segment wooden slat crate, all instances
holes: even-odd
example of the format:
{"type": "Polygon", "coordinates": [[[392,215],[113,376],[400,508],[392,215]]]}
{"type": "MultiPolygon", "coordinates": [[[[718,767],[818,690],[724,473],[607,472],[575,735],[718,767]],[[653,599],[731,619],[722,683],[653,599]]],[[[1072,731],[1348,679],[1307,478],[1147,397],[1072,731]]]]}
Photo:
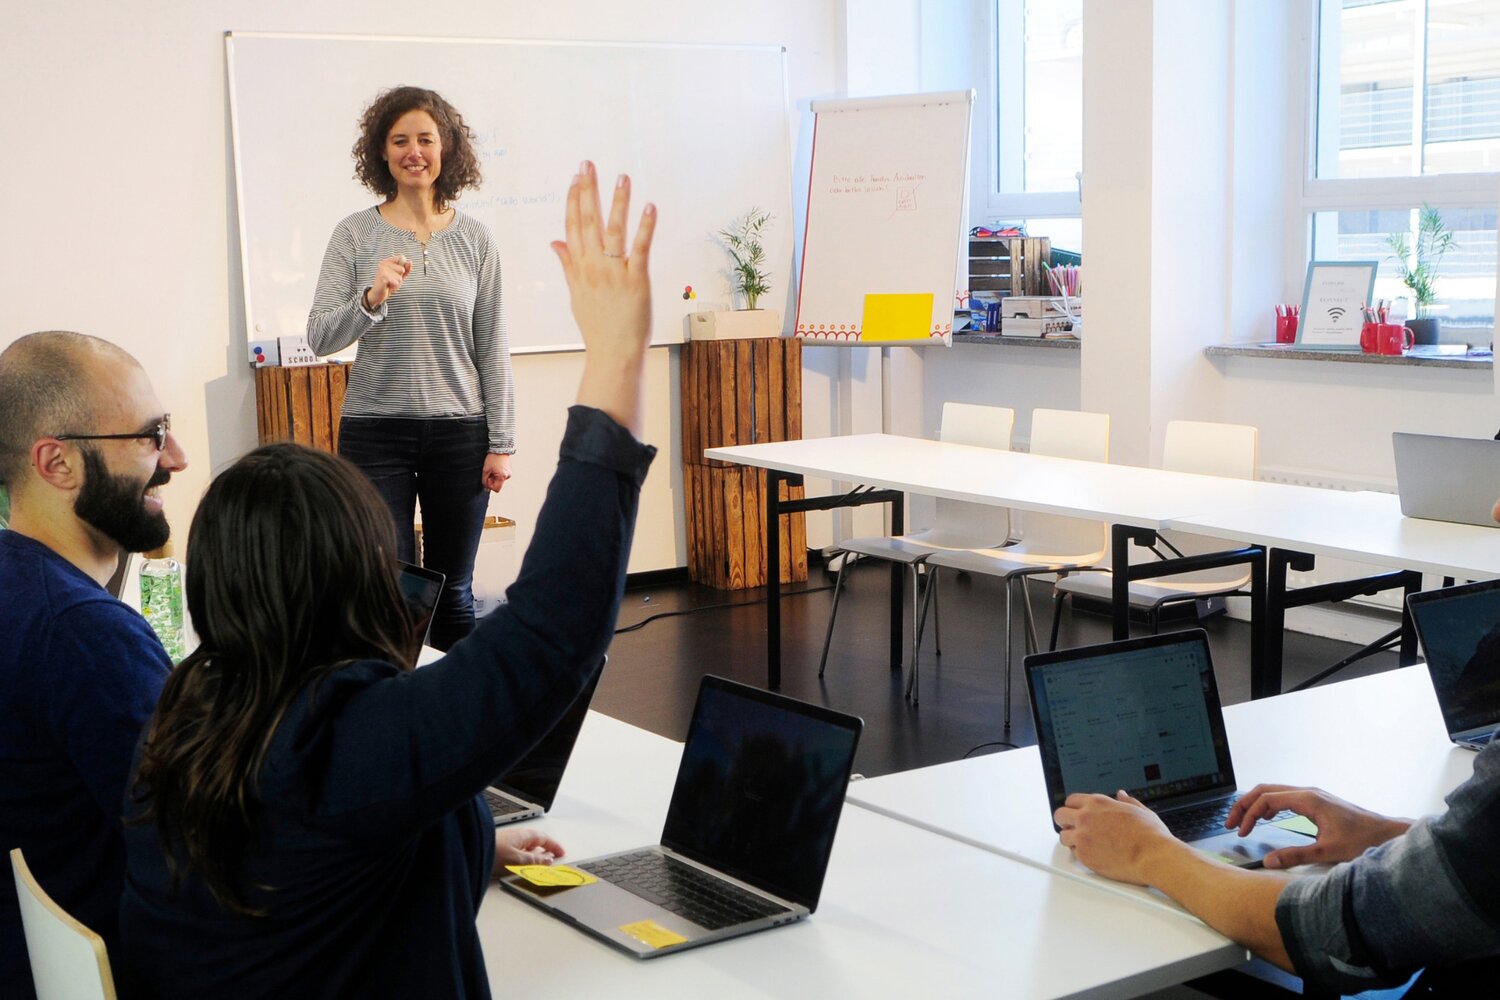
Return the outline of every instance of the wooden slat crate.
{"type": "Polygon", "coordinates": [[[259,444],[292,441],[329,451],[337,451],[339,418],[346,389],[347,365],[321,364],[310,366],[288,367],[273,366],[256,369],[257,419],[259,444]]]}
{"type": "MultiPolygon", "coordinates": [[[[765,586],[764,471],[704,458],[705,448],[797,439],[801,437],[801,343],[791,338],[759,338],[740,340],[687,342],[681,353],[684,484],[690,576],[696,582],[724,590],[765,586]]],[[[805,514],[781,516],[780,580],[783,584],[807,579],[805,514]]],[[[783,483],[782,496],[802,497],[804,489],[789,490],[783,483]]]]}
{"type": "Polygon", "coordinates": [[[990,292],[995,295],[1049,295],[1042,264],[1050,258],[1050,238],[971,238],[969,242],[969,292],[990,292]]]}
{"type": "Polygon", "coordinates": [[[801,343],[793,338],[774,338],[686,342],[681,354],[683,462],[725,468],[731,464],[705,458],[703,451],[714,447],[801,439],[801,343]]]}
{"type": "MultiPolygon", "coordinates": [[[[764,586],[766,533],[763,506],[766,474],[764,470],[739,466],[712,467],[700,464],[684,464],[684,487],[688,516],[688,552],[690,577],[696,582],[716,588],[732,590],[764,586]]],[[[780,582],[787,583],[806,580],[808,571],[804,513],[780,516],[781,547],[780,582]]],[[[781,483],[781,499],[800,499],[804,494],[804,487],[790,487],[781,483]]]]}

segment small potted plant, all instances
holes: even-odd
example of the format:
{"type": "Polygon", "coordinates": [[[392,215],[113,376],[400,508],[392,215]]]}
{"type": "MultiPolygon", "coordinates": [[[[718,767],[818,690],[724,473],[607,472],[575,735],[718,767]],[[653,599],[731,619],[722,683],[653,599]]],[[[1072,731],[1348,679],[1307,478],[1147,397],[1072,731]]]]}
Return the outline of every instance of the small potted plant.
{"type": "Polygon", "coordinates": [[[758,307],[759,298],[771,289],[766,250],[767,232],[775,217],[770,213],[753,207],[716,234],[717,240],[734,262],[730,271],[732,294],[735,298],[743,297],[744,308],[731,311],[694,312],[690,317],[689,336],[695,340],[741,339],[780,336],[780,313],[758,307]]]}
{"type": "Polygon", "coordinates": [[[1428,311],[1436,297],[1437,268],[1444,255],[1456,246],[1456,238],[1446,229],[1439,211],[1424,202],[1419,213],[1417,235],[1414,243],[1410,242],[1406,232],[1393,233],[1386,237],[1402,281],[1411,291],[1415,304],[1416,318],[1407,321],[1407,326],[1413,331],[1413,342],[1417,344],[1435,344],[1438,340],[1439,324],[1437,319],[1429,316],[1428,311]]]}

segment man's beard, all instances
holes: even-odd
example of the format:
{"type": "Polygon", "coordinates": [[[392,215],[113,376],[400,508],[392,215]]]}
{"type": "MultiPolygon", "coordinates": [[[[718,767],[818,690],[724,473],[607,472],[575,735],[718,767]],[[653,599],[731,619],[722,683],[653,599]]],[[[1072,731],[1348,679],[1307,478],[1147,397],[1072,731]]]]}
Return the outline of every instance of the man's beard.
{"type": "Polygon", "coordinates": [[[100,455],[92,448],[82,447],[81,451],[84,461],[85,481],[75,502],[75,515],[117,543],[127,552],[138,553],[160,548],[170,538],[170,528],[163,511],[149,512],[145,506],[145,490],[166,483],[171,474],[161,468],[144,484],[127,476],[113,474],[106,468],[100,455]]]}

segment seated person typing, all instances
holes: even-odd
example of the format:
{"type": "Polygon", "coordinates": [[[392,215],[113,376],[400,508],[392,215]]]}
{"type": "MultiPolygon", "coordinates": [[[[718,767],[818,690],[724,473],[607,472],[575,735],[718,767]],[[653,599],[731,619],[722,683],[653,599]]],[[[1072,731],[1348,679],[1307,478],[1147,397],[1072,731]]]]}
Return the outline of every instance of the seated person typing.
{"type": "Polygon", "coordinates": [[[656,212],[647,205],[632,244],[626,245],[629,180],[620,178],[605,226],[593,166],[585,163],[568,190],[565,242],[555,242],[586,349],[582,380],[531,546],[506,602],[438,662],[413,672],[417,646],[398,586],[394,522],[372,486],[354,466],[335,456],[287,444],[259,448],[217,477],[198,508],[188,542],[187,600],[202,645],[172,675],[146,731],[127,805],[127,866],[118,972],[127,997],[393,996],[489,997],[490,993],[475,918],[492,871],[502,864],[547,863],[563,849],[538,831],[497,832],[480,793],[492,777],[514,763],[576,701],[613,636],[642,482],[655,450],[640,443],[642,376],[651,323],[647,264],[656,212]]]}

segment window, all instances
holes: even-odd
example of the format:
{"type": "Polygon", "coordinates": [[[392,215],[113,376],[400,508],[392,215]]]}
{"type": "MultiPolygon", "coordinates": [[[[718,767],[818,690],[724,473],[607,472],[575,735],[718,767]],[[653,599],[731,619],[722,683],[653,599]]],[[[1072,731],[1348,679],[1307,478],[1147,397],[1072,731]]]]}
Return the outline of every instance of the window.
{"type": "Polygon", "coordinates": [[[1055,245],[1079,249],[1081,208],[1078,175],[1082,165],[1082,0],[995,0],[992,11],[991,103],[983,101],[977,114],[988,116],[975,131],[972,197],[974,215],[988,222],[1024,222],[1030,235],[1052,237],[1055,245]]]}
{"type": "Polygon", "coordinates": [[[1382,299],[1410,295],[1399,279],[1387,240],[1392,233],[1415,235],[1418,211],[1425,202],[1437,208],[1457,243],[1437,267],[1437,298],[1429,314],[1443,321],[1445,341],[1488,343],[1494,327],[1500,158],[1500,0],[1319,0],[1309,162],[1302,206],[1310,221],[1313,259],[1379,259],[1375,294],[1382,299]]]}

